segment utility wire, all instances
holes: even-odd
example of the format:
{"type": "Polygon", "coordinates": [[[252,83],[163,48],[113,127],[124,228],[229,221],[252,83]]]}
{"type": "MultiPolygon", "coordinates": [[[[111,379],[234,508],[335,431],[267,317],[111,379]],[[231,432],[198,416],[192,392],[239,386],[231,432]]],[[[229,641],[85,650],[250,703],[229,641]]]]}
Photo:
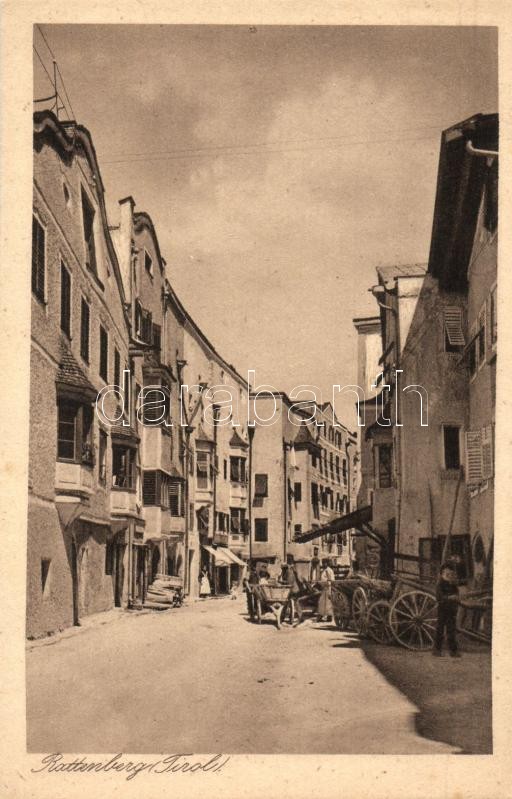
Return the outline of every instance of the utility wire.
{"type": "Polygon", "coordinates": [[[53,60],[57,61],[57,60],[40,26],[40,25],[37,24],[36,26],[40,33],[50,53],[53,60]]]}
{"type": "MultiPolygon", "coordinates": [[[[59,75],[62,86],[69,109],[68,108],[65,103],[64,97],[58,93],[56,85],[55,89],[57,96],[61,101],[66,112],[71,119],[76,119],[75,113],[71,103],[69,95],[56,57],[40,25],[37,24],[36,26],[53,60],[56,66],[57,71],[59,75]]],[[[39,59],[41,62],[53,85],[53,81],[41,58],[38,53],[39,59]]]]}
{"type": "Polygon", "coordinates": [[[36,45],[33,45],[33,49],[37,56],[53,88],[54,87],[55,88],[53,79],[47,69],[40,55],[35,46],[36,45]]]}
{"type": "MultiPolygon", "coordinates": [[[[342,136],[331,136],[306,139],[296,139],[274,140],[252,143],[248,143],[220,145],[211,144],[193,148],[178,148],[173,150],[142,152],[113,153],[111,158],[122,157],[133,157],[142,156],[147,157],[172,155],[184,153],[200,153],[219,150],[264,147],[285,144],[303,144],[332,141],[341,141],[343,144],[352,141],[342,136]]],[[[437,125],[426,126],[402,129],[389,132],[401,133],[431,129],[438,131],[440,127],[437,125]]]]}
{"type": "Polygon", "coordinates": [[[71,113],[71,119],[76,120],[76,116],[69,97],[63,77],[58,64],[57,62],[57,70],[59,74],[66,98],[68,102],[71,113]]]}
{"type": "MultiPolygon", "coordinates": [[[[231,156],[258,156],[283,153],[296,152],[301,152],[324,151],[354,146],[377,144],[388,144],[408,142],[427,141],[433,140],[434,136],[392,139],[356,140],[347,140],[341,143],[318,147],[298,148],[264,149],[254,150],[247,152],[240,151],[228,152],[224,155],[231,156]]],[[[185,155],[169,154],[171,155],[154,156],[150,155],[138,158],[132,157],[116,159],[104,159],[102,164],[142,163],[155,161],[184,160],[189,160],[205,158],[210,158],[222,155],[223,154],[215,151],[211,152],[197,152],[191,151],[191,154],[185,155]]]]}

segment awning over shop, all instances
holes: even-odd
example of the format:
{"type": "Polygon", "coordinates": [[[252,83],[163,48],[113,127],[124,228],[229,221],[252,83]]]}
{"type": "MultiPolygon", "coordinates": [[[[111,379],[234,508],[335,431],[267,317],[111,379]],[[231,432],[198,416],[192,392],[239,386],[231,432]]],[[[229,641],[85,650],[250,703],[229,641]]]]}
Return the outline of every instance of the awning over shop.
{"type": "Polygon", "coordinates": [[[226,547],[220,547],[216,549],[207,545],[203,545],[203,549],[213,556],[216,566],[226,566],[234,564],[241,566],[246,566],[246,563],[242,560],[229,549],[226,547]]]}
{"type": "Polygon", "coordinates": [[[341,517],[323,526],[296,536],[294,540],[297,543],[304,543],[329,534],[336,534],[353,528],[360,529],[370,522],[372,518],[372,506],[365,506],[341,517]]]}

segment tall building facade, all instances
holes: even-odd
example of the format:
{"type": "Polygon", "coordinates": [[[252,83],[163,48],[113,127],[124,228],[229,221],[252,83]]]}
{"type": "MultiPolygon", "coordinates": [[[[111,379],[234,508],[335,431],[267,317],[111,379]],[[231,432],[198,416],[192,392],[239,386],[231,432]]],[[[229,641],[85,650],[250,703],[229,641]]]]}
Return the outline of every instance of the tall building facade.
{"type": "MultiPolygon", "coordinates": [[[[367,492],[369,529],[379,546],[379,571],[395,569],[430,581],[435,580],[442,560],[449,555],[456,559],[459,579],[464,586],[489,584],[492,577],[494,481],[494,432],[496,401],[497,313],[497,160],[498,120],[496,115],[477,115],[444,131],[442,137],[432,237],[428,265],[378,267],[378,284],[372,289],[380,311],[381,350],[376,419],[362,434],[362,458],[367,476],[361,488],[367,492]],[[373,464],[373,476],[366,468],[373,464]]],[[[365,324],[376,329],[377,325],[363,319],[361,333],[365,324]]],[[[361,371],[367,353],[361,348],[361,371]]]]}
{"type": "MultiPolygon", "coordinates": [[[[128,363],[129,321],[120,270],[107,223],[102,180],[89,131],[75,123],[61,124],[50,111],[34,115],[34,205],[32,226],[32,282],[29,492],[27,572],[27,636],[36,637],[79,622],[82,616],[126,603],[129,592],[129,555],[126,529],[142,529],[144,524],[138,503],[130,504],[125,495],[129,491],[140,498],[140,485],[130,488],[116,484],[125,443],[95,412],[96,396],[116,379],[117,371],[128,363]]],[[[103,399],[107,416],[123,418],[115,398],[110,392],[103,399]]],[[[138,442],[130,441],[131,462],[136,469],[138,442]]]]}

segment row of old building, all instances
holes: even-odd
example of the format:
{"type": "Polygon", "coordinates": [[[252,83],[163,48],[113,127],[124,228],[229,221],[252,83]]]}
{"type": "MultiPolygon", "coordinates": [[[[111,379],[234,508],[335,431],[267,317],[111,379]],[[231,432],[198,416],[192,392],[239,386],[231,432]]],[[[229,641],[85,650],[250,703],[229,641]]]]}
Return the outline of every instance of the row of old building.
{"type": "Polygon", "coordinates": [[[248,558],[279,564],[293,554],[302,573],[308,576],[321,557],[348,558],[349,542],[341,536],[314,537],[315,530],[352,509],[356,487],[356,436],[337,421],[332,406],[296,407],[285,394],[252,393],[246,378],[222,358],[176,297],[150,215],[136,210],[131,196],[120,201],[116,226],[107,221],[104,188],[90,132],[76,122],[62,122],[48,110],[34,115],[34,203],[32,227],[32,291],[27,588],[27,636],[38,637],[80,622],[83,616],[115,607],[143,607],[150,584],[159,576],[173,576],[191,597],[197,596],[200,570],[207,567],[217,593],[228,592],[241,578],[248,558]],[[275,423],[250,425],[249,405],[258,401],[258,417],[268,419],[266,403],[278,410],[275,423]],[[230,397],[233,415],[226,421],[226,399],[230,397]]]}
{"type": "Polygon", "coordinates": [[[358,335],[359,386],[365,391],[359,405],[361,476],[356,523],[360,531],[355,543],[360,563],[385,575],[394,569],[432,582],[444,557],[455,557],[461,583],[471,588],[490,586],[492,578],[494,511],[494,439],[496,404],[497,317],[497,236],[498,116],[478,114],[444,131],[442,135],[429,263],[377,268],[376,284],[371,288],[378,307],[376,316],[353,319],[358,335]]]}

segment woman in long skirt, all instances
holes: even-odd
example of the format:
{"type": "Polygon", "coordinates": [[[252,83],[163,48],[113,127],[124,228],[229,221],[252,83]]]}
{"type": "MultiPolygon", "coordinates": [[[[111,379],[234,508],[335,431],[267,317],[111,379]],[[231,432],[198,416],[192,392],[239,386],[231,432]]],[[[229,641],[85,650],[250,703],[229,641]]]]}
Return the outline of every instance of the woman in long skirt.
{"type": "Polygon", "coordinates": [[[199,588],[200,597],[206,597],[211,595],[211,588],[207,570],[203,569],[200,576],[200,590],[199,588]]]}
{"type": "Polygon", "coordinates": [[[323,569],[321,575],[321,581],[323,585],[319,599],[317,612],[318,616],[318,621],[322,621],[325,616],[327,621],[331,621],[333,616],[333,609],[331,597],[331,583],[334,579],[334,573],[327,560],[322,563],[323,569]]]}

